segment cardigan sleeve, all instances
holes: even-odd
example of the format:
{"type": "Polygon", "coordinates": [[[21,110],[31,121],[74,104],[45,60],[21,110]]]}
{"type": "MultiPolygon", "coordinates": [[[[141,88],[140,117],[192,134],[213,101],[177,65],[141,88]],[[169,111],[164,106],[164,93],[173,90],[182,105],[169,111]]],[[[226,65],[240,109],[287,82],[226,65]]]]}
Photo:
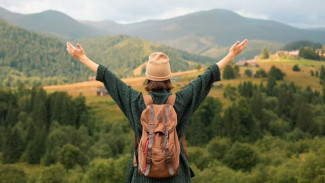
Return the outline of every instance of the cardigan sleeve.
{"type": "Polygon", "coordinates": [[[130,86],[125,83],[121,80],[114,74],[105,67],[103,65],[99,65],[97,69],[97,71],[96,80],[102,82],[110,95],[112,98],[117,104],[128,119],[132,118],[132,107],[134,100],[134,99],[138,99],[142,96],[141,92],[135,90],[130,86]]]}
{"type": "MultiPolygon", "coordinates": [[[[176,100],[175,104],[180,107],[180,109],[184,115],[183,116],[183,120],[180,121],[183,123],[188,123],[189,121],[190,115],[194,113],[195,109],[196,110],[206,97],[211,89],[213,85],[213,82],[222,80],[220,78],[220,72],[219,68],[217,64],[213,64],[215,65],[210,66],[203,74],[198,76],[198,78],[193,81],[186,87],[180,91],[176,93],[176,100]]],[[[181,127],[184,124],[180,124],[181,127]]]]}

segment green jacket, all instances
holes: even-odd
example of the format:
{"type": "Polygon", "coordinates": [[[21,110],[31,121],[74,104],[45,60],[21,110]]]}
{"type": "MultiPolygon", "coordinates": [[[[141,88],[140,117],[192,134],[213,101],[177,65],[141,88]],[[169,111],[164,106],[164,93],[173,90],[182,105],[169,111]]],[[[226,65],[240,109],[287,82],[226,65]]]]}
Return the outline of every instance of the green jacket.
{"type": "MultiPolygon", "coordinates": [[[[120,108],[127,118],[133,130],[138,138],[140,139],[142,132],[142,126],[140,120],[141,113],[146,107],[142,95],[142,93],[133,89],[118,78],[104,66],[100,65],[98,66],[96,80],[103,82],[105,87],[110,95],[120,108]]],[[[215,81],[220,81],[220,73],[218,65],[214,64],[207,69],[206,72],[199,76],[186,87],[180,91],[176,93],[176,100],[174,106],[178,118],[177,131],[179,138],[184,132],[185,126],[189,124],[190,117],[206,97],[215,81]]],[[[128,167],[125,182],[130,183],[186,183],[190,182],[190,178],[194,176],[194,175],[190,168],[185,156],[183,148],[181,147],[179,174],[173,177],[161,179],[148,178],[139,174],[137,171],[137,167],[133,167],[133,155],[131,158],[128,167]]],[[[148,93],[152,96],[154,104],[164,104],[167,100],[171,92],[166,90],[156,90],[148,93]]]]}

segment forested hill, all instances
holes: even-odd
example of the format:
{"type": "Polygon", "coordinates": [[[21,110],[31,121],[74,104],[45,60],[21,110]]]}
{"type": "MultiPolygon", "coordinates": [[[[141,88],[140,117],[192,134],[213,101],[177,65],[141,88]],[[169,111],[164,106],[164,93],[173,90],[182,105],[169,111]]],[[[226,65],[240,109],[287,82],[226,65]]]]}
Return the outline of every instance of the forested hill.
{"type": "Polygon", "coordinates": [[[39,82],[42,80],[49,84],[55,84],[67,82],[73,82],[85,80],[90,73],[85,67],[75,60],[74,60],[67,54],[65,44],[54,38],[44,36],[23,29],[10,24],[0,19],[0,38],[1,42],[0,47],[0,85],[5,86],[11,86],[16,84],[18,80],[32,84],[39,82]]]}
{"type": "Polygon", "coordinates": [[[84,39],[79,41],[86,51],[88,56],[92,59],[97,61],[97,62],[109,67],[110,69],[115,71],[126,76],[132,76],[132,70],[136,68],[144,62],[148,60],[148,57],[150,53],[158,51],[166,53],[169,56],[172,72],[189,70],[196,67],[198,63],[202,64],[211,63],[216,63],[217,60],[211,58],[188,53],[184,51],[172,48],[162,45],[152,43],[142,40],[138,38],[132,37],[125,35],[119,35],[117,36],[107,36],[102,38],[90,39],[84,39]]]}
{"type": "MultiPolygon", "coordinates": [[[[68,55],[65,44],[57,39],[41,35],[18,27],[10,24],[3,20],[0,20],[0,38],[1,42],[0,47],[0,86],[12,86],[17,84],[19,79],[27,84],[43,83],[47,85],[65,83],[69,83],[87,80],[89,76],[95,75],[90,70],[68,55]]],[[[164,46],[162,46],[127,36],[114,36],[95,39],[85,39],[80,41],[85,48],[88,56],[95,61],[108,67],[121,76],[132,76],[132,71],[146,60],[152,51],[162,51],[167,53],[173,59],[171,60],[173,71],[183,70],[187,70],[198,65],[195,62],[205,63],[216,61],[207,57],[198,56],[164,46]],[[194,62],[188,62],[189,60],[194,62]]]]}
{"type": "Polygon", "coordinates": [[[11,12],[7,10],[0,7],[0,17],[7,21],[24,28],[30,30],[46,34],[53,35],[60,38],[65,39],[78,39],[86,37],[96,37],[103,36],[107,34],[107,32],[85,24],[81,23],[67,15],[63,13],[53,10],[48,10],[40,13],[28,14],[27,15],[11,12]]]}

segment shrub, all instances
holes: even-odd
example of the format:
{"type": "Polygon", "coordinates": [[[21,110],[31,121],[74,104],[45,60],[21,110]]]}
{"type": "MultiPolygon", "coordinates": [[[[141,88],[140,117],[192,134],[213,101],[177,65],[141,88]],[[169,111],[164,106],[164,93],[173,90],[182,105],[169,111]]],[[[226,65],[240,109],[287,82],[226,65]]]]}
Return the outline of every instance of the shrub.
{"type": "Polygon", "coordinates": [[[239,170],[240,169],[244,171],[250,171],[257,163],[258,159],[258,155],[252,147],[247,144],[235,143],[232,147],[228,152],[225,157],[223,162],[229,167],[235,170],[239,170]]]}
{"type": "Polygon", "coordinates": [[[299,64],[297,64],[293,66],[292,69],[292,70],[296,72],[300,72],[301,70],[299,66],[297,65],[299,64]]]}

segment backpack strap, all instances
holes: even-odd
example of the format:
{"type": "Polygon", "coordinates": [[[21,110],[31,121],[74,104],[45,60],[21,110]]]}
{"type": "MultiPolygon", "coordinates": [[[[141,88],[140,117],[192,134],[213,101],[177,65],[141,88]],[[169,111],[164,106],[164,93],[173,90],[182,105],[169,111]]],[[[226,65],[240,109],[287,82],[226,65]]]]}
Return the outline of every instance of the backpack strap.
{"type": "Polygon", "coordinates": [[[137,165],[136,148],[137,149],[139,141],[136,135],[134,133],[134,152],[133,157],[134,155],[133,159],[134,157],[133,162],[133,166],[136,167],[137,165]]]}
{"type": "Polygon", "coordinates": [[[153,101],[151,96],[149,95],[147,95],[143,94],[143,98],[146,106],[150,106],[148,105],[153,104],[153,101]]]}
{"type": "Polygon", "coordinates": [[[188,151],[186,145],[185,137],[184,133],[181,137],[181,142],[183,146],[184,152],[187,160],[191,159],[189,157],[188,151]]]}
{"type": "Polygon", "coordinates": [[[173,95],[170,95],[166,103],[166,104],[170,104],[172,107],[174,104],[176,99],[176,95],[175,94],[171,94],[173,95]]]}

